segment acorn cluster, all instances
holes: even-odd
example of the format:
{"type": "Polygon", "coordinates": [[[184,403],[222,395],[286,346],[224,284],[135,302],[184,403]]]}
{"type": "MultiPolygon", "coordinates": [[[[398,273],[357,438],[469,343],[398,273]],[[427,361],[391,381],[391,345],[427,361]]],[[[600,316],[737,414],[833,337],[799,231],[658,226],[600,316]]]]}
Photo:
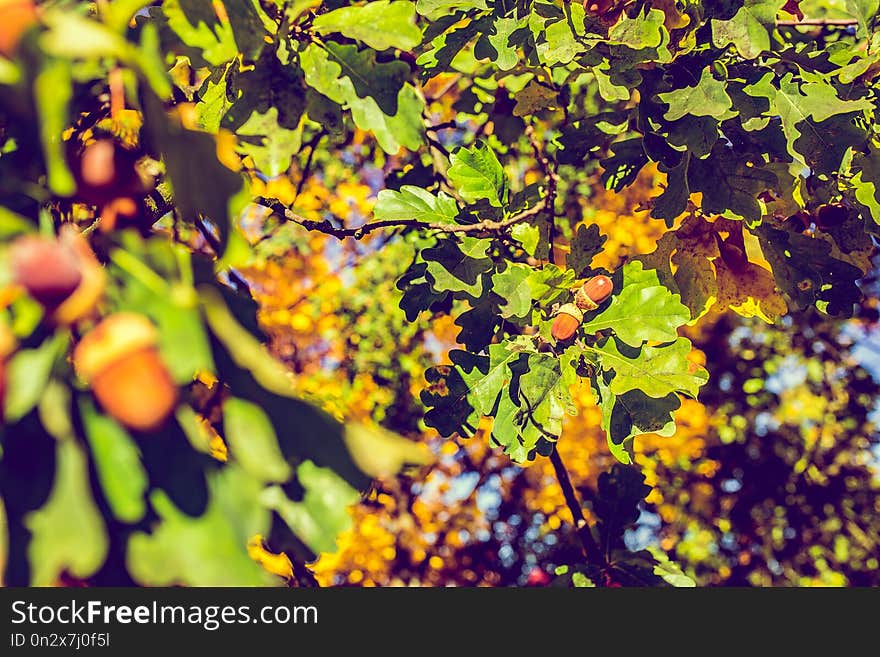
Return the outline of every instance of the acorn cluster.
{"type": "MultiPolygon", "coordinates": [[[[127,427],[137,431],[149,431],[161,427],[177,404],[178,390],[158,351],[158,331],[147,317],[135,313],[121,312],[104,316],[101,307],[107,282],[106,272],[85,237],[72,223],[63,225],[57,236],[25,235],[10,243],[6,258],[15,290],[25,294],[42,306],[47,324],[58,327],[76,327],[77,333],[85,331],[73,353],[73,366],[79,378],[89,386],[105,412],[127,427]]],[[[70,164],[77,186],[74,200],[95,206],[101,219],[101,229],[105,231],[127,225],[138,224],[145,215],[143,197],[153,189],[154,181],[140,174],[136,154],[110,139],[98,139],[71,156],[70,164]]],[[[0,324],[0,403],[6,388],[6,364],[16,349],[14,336],[6,325],[0,324]]]]}
{"type": "Polygon", "coordinates": [[[551,335],[558,341],[570,340],[575,334],[583,321],[585,312],[590,312],[597,309],[611,294],[613,290],[613,283],[609,277],[604,275],[599,275],[589,279],[575,291],[573,303],[563,304],[558,310],[551,328],[551,335]]]}

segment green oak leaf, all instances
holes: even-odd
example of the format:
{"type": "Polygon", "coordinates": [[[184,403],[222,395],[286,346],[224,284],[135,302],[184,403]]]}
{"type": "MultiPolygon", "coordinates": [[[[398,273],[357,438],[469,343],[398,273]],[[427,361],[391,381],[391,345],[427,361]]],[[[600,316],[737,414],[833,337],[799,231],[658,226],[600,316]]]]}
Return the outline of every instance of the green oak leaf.
{"type": "Polygon", "coordinates": [[[872,24],[876,24],[877,16],[880,15],[880,0],[846,0],[845,5],[846,11],[857,18],[859,25],[857,36],[864,38],[868,33],[872,24]]]}
{"type": "Polygon", "coordinates": [[[385,153],[395,154],[402,146],[411,150],[417,150],[424,140],[424,126],[422,119],[424,100],[411,84],[403,82],[409,75],[409,68],[404,62],[376,63],[374,50],[358,52],[356,46],[328,42],[324,48],[311,44],[299,54],[307,85],[331,100],[348,108],[356,125],[361,129],[371,131],[385,153]]]}
{"type": "Polygon", "coordinates": [[[470,203],[486,198],[492,206],[501,207],[506,197],[507,185],[504,171],[493,150],[486,144],[481,144],[471,148],[461,148],[450,156],[451,165],[447,172],[448,179],[454,186],[463,200],[470,203]]]}
{"type": "MultiPolygon", "coordinates": [[[[686,155],[701,158],[709,154],[719,137],[718,122],[713,116],[685,116],[670,125],[667,138],[670,146],[678,150],[684,150],[686,155]]],[[[741,111],[738,105],[737,111],[741,111]]]]}
{"type": "Polygon", "coordinates": [[[645,346],[635,355],[621,353],[614,338],[610,338],[597,352],[603,369],[607,371],[614,370],[614,376],[608,387],[616,396],[634,390],[640,390],[648,396],[657,399],[665,397],[671,393],[683,393],[695,398],[700,388],[708,379],[708,374],[705,369],[693,365],[687,358],[692,348],[690,340],[678,337],[675,341],[657,346],[645,346]]]}
{"type": "Polygon", "coordinates": [[[166,0],[162,5],[161,9],[168,21],[168,25],[178,36],[184,44],[196,50],[205,61],[215,66],[233,60],[238,53],[238,49],[231,24],[220,21],[211,4],[194,0],[166,0]]]}
{"type": "Polygon", "coordinates": [[[772,171],[751,165],[746,156],[740,156],[724,146],[717,146],[707,159],[691,158],[688,175],[691,191],[702,192],[702,209],[707,214],[728,212],[754,223],[760,221],[763,212],[757,197],[761,192],[773,187],[778,180],[772,171]]]}
{"type": "Polygon", "coordinates": [[[804,309],[814,304],[822,311],[830,315],[850,317],[855,305],[862,297],[856,282],[863,277],[861,270],[852,264],[836,258],[831,254],[831,244],[825,240],[815,239],[797,232],[762,224],[757,231],[763,253],[771,265],[776,283],[785,296],[799,309],[804,309]]]}
{"type": "Polygon", "coordinates": [[[868,212],[876,224],[880,224],[880,150],[870,145],[867,154],[859,154],[853,157],[851,166],[854,173],[851,182],[855,189],[855,197],[858,202],[867,208],[868,212]]]}
{"type": "Polygon", "coordinates": [[[779,116],[782,122],[782,128],[787,140],[789,153],[799,162],[804,162],[803,154],[795,147],[803,131],[812,132],[812,141],[822,144],[827,148],[832,148],[829,135],[825,134],[817,124],[837,115],[871,109],[871,104],[867,99],[847,100],[841,99],[832,85],[825,82],[811,82],[798,84],[790,72],[778,81],[778,87],[774,83],[773,73],[767,73],[756,82],[743,88],[743,92],[754,97],[767,99],[770,104],[770,112],[779,116]]]}
{"type": "Polygon", "coordinates": [[[612,392],[602,377],[597,377],[596,382],[601,402],[602,418],[602,427],[606,434],[607,443],[612,454],[618,461],[627,464],[633,462],[633,438],[641,434],[652,433],[666,437],[673,435],[676,429],[673,414],[682,404],[677,394],[671,393],[659,399],[652,398],[639,389],[633,390],[618,396],[612,392]]]}
{"type": "Polygon", "coordinates": [[[613,154],[599,162],[604,169],[601,179],[606,188],[618,192],[635,180],[641,170],[649,161],[644,145],[644,139],[639,137],[619,141],[611,145],[613,154]]]}
{"type": "Polygon", "coordinates": [[[196,107],[198,127],[208,132],[218,132],[222,119],[234,102],[228,97],[228,75],[231,65],[223,65],[215,68],[202,84],[196,95],[197,102],[196,107]]]}
{"type": "Polygon", "coordinates": [[[504,344],[490,345],[489,356],[482,356],[459,350],[452,350],[449,355],[452,364],[435,367],[425,372],[429,387],[421,392],[421,399],[426,406],[433,407],[425,416],[426,422],[446,436],[456,432],[466,436],[473,435],[481,416],[491,413],[502,390],[510,381],[509,363],[519,358],[519,353],[508,350],[504,344]]]}
{"type": "Polygon", "coordinates": [[[181,123],[168,118],[160,101],[154,96],[147,96],[145,118],[154,131],[154,144],[162,155],[166,168],[166,178],[173,188],[175,205],[184,220],[193,223],[202,216],[209,219],[219,232],[221,251],[225,250],[233,219],[238,217],[245,204],[242,192],[246,191],[242,177],[220,162],[217,155],[217,141],[214,135],[185,128],[181,123]]]}
{"type": "Polygon", "coordinates": [[[488,7],[485,0],[417,0],[416,5],[416,10],[420,15],[424,16],[429,20],[437,20],[457,11],[467,11],[472,10],[487,11],[488,7]]]}
{"type": "Polygon", "coordinates": [[[291,130],[279,126],[278,108],[272,107],[265,113],[253,112],[247,121],[236,130],[239,150],[244,154],[252,157],[256,168],[266,176],[275,177],[286,172],[294,155],[300,151],[302,140],[302,128],[291,130]]]}
{"type": "Polygon", "coordinates": [[[328,42],[324,48],[311,44],[300,55],[306,83],[339,104],[352,103],[359,99],[372,98],[385,115],[393,116],[397,113],[399,94],[410,74],[408,65],[400,61],[377,63],[375,51],[367,49],[360,50],[355,46],[328,42]]]}
{"type": "Polygon", "coordinates": [[[544,31],[545,40],[538,44],[537,51],[539,59],[546,65],[567,64],[584,51],[585,46],[583,42],[585,13],[583,6],[573,2],[570,6],[571,12],[571,23],[566,17],[547,26],[544,31]],[[577,34],[573,32],[572,27],[576,30],[577,34]]]}
{"type": "Polygon", "coordinates": [[[477,42],[474,54],[478,59],[490,58],[501,71],[507,71],[515,67],[519,61],[519,56],[517,52],[517,44],[510,41],[512,34],[525,25],[525,21],[514,18],[496,17],[490,30],[484,34],[477,42]]]}
{"type": "Polygon", "coordinates": [[[19,349],[10,359],[6,366],[6,392],[4,396],[4,418],[6,422],[12,423],[22,418],[36,406],[46,389],[53,367],[66,345],[65,334],[59,333],[54,337],[46,339],[40,346],[32,349],[19,349]]]}
{"type": "Polygon", "coordinates": [[[740,55],[747,59],[754,59],[765,51],[770,50],[770,33],[775,27],[775,22],[777,14],[787,0],[745,0],[744,4],[730,20],[711,19],[713,43],[716,47],[723,48],[732,43],[740,55]]]}
{"type": "Polygon", "coordinates": [[[839,114],[820,122],[808,124],[810,129],[805,129],[792,145],[795,151],[803,156],[805,163],[818,173],[831,175],[837,173],[849,148],[857,150],[864,145],[867,139],[867,133],[854,118],[860,114],[839,114]]]}
{"type": "Polygon", "coordinates": [[[426,276],[436,292],[462,292],[476,299],[483,295],[483,280],[481,275],[492,270],[492,260],[486,254],[492,240],[466,237],[459,242],[452,238],[443,239],[437,246],[422,250],[422,256],[427,264],[426,276]]]}
{"type": "Polygon", "coordinates": [[[411,185],[402,185],[399,191],[384,189],[379,191],[374,213],[376,219],[386,221],[413,220],[429,223],[454,223],[459,210],[456,201],[451,197],[442,191],[435,195],[420,187],[411,185]]]}
{"type": "Polygon", "coordinates": [[[709,116],[721,121],[735,116],[736,112],[732,110],[732,101],[726,90],[724,82],[715,79],[709,67],[705,67],[696,86],[679,88],[670,92],[658,94],[659,99],[668,104],[669,108],[665,115],[666,120],[674,121],[686,116],[709,116]]]}
{"type": "Polygon", "coordinates": [[[501,316],[505,318],[518,318],[525,317],[531,308],[531,288],[529,284],[529,278],[533,269],[527,265],[511,263],[504,270],[495,272],[492,276],[492,291],[504,300],[499,307],[501,316]]]}
{"type": "Polygon", "coordinates": [[[395,287],[403,293],[399,303],[400,307],[404,311],[408,321],[415,322],[420,313],[447,296],[447,292],[435,292],[426,276],[427,270],[427,263],[415,263],[398,281],[395,287]]]}
{"type": "Polygon", "coordinates": [[[607,329],[612,329],[620,340],[635,347],[641,345],[643,341],[673,341],[677,336],[677,328],[690,320],[690,311],[681,303],[679,295],[671,293],[665,286],[660,285],[655,272],[651,271],[653,281],[643,279],[642,263],[634,261],[624,265],[624,286],[612,296],[610,303],[595,316],[586,318],[580,328],[588,334],[607,329]],[[627,281],[627,274],[636,279],[627,281]]]}
{"type": "Polygon", "coordinates": [[[421,53],[415,62],[420,68],[420,76],[423,81],[428,80],[438,74],[450,70],[452,62],[471,40],[484,29],[488,29],[490,16],[479,20],[474,20],[451,31],[442,33],[430,41],[430,48],[421,53]]]}
{"type": "Polygon", "coordinates": [[[574,270],[570,269],[563,269],[555,265],[549,264],[540,269],[533,270],[529,278],[532,298],[541,305],[548,306],[563,299],[569,300],[576,277],[574,270]]]}
{"type": "Polygon", "coordinates": [[[406,0],[376,0],[362,5],[342,7],[318,16],[313,23],[313,29],[320,34],[340,33],[349,38],[361,41],[378,51],[394,48],[410,51],[421,43],[421,31],[415,22],[416,8],[414,4],[406,0]]]}
{"type": "Polygon", "coordinates": [[[583,225],[579,226],[570,246],[570,251],[566,257],[566,266],[573,270],[577,278],[583,277],[590,271],[592,259],[602,251],[602,247],[608,236],[601,235],[597,225],[593,224],[587,227],[583,225]]]}
{"type": "Polygon", "coordinates": [[[539,226],[526,222],[519,222],[514,225],[511,230],[511,235],[522,247],[525,252],[530,256],[534,256],[538,247],[541,232],[539,226]]]}
{"type": "Polygon", "coordinates": [[[470,309],[458,315],[454,323],[461,328],[456,337],[458,343],[464,345],[467,350],[478,354],[491,343],[501,320],[501,312],[497,295],[485,295],[476,302],[472,301],[470,309]]]}
{"type": "MultiPolygon", "coordinates": [[[[518,451],[510,452],[511,458],[518,462],[524,462],[540,440],[555,440],[562,433],[562,422],[565,415],[575,415],[576,411],[568,387],[577,381],[575,371],[564,354],[561,359],[546,353],[529,353],[523,369],[518,376],[517,386],[510,386],[511,398],[518,406],[514,422],[519,428],[520,444],[518,451]]],[[[493,425],[493,436],[497,435],[497,428],[493,425]]],[[[508,447],[517,447],[514,443],[508,447]]]]}
{"type": "Polygon", "coordinates": [[[679,164],[669,170],[661,163],[659,167],[660,171],[667,173],[666,189],[657,197],[653,199],[653,206],[651,212],[652,217],[665,220],[668,227],[672,227],[674,220],[686,210],[688,200],[690,196],[690,189],[688,181],[688,173],[691,157],[689,152],[683,155],[679,164]]]}
{"type": "Polygon", "coordinates": [[[652,7],[645,12],[637,14],[633,19],[624,13],[623,19],[616,24],[609,33],[609,44],[627,46],[635,50],[658,47],[663,43],[665,30],[664,25],[665,15],[663,11],[652,7]]]}

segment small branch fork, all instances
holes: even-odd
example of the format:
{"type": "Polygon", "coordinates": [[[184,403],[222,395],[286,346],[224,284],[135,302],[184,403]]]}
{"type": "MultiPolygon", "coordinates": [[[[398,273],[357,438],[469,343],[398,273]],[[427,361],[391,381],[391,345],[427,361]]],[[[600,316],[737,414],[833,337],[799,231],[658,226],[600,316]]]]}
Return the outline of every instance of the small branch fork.
{"type": "MultiPolygon", "coordinates": [[[[531,207],[499,221],[488,219],[472,224],[454,224],[438,222],[428,222],[415,219],[400,219],[369,222],[357,227],[349,227],[339,226],[328,220],[312,220],[298,214],[277,199],[258,197],[253,200],[256,204],[267,208],[287,221],[300,225],[307,229],[331,235],[339,239],[352,238],[359,240],[378,230],[401,228],[409,228],[434,231],[447,234],[486,235],[503,233],[513,226],[554,207],[559,179],[555,166],[543,151],[534,133],[534,127],[528,126],[526,133],[534,152],[534,156],[546,178],[547,190],[544,198],[531,207]]],[[[428,129],[433,131],[454,127],[454,123],[446,123],[428,129]]],[[[314,151],[314,144],[309,158],[314,151]]]]}

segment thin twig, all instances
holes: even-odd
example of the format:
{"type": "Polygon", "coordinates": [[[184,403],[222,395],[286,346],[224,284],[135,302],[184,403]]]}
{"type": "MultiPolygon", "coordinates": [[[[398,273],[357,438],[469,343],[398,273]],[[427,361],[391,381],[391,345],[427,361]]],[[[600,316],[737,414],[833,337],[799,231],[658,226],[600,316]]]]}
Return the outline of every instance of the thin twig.
{"type": "Polygon", "coordinates": [[[311,174],[311,169],[313,161],[318,145],[322,138],[326,135],[326,131],[323,129],[317,133],[308,144],[310,150],[303,169],[302,174],[295,191],[294,202],[298,199],[303,189],[306,182],[309,178],[311,174]]]}
{"type": "Polygon", "coordinates": [[[802,26],[809,27],[846,27],[858,25],[858,19],[804,19],[802,20],[781,20],[776,22],[776,26],[793,27],[798,27],[802,26]]]}
{"type": "Polygon", "coordinates": [[[438,222],[427,222],[414,219],[386,220],[372,222],[353,228],[339,227],[326,220],[311,220],[299,215],[276,199],[258,197],[253,202],[268,208],[288,221],[302,226],[309,230],[314,230],[343,239],[349,237],[358,240],[377,230],[402,227],[436,231],[451,234],[488,234],[502,232],[514,225],[540,213],[546,206],[547,197],[534,206],[501,221],[485,220],[472,224],[454,224],[438,222]]]}

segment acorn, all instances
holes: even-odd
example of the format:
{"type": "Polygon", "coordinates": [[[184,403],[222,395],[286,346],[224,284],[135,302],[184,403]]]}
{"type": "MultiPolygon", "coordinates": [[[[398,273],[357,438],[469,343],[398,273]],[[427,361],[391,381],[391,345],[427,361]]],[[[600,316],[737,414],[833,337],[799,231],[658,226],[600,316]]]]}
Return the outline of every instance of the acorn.
{"type": "Polygon", "coordinates": [[[583,320],[583,313],[579,307],[573,303],[566,303],[561,306],[558,311],[551,328],[551,335],[558,341],[564,341],[570,339],[575,333],[583,320]]]}
{"type": "Polygon", "coordinates": [[[33,0],[0,0],[0,53],[8,58],[14,57],[17,53],[21,42],[26,32],[38,22],[38,10],[33,0]]]}
{"type": "Polygon", "coordinates": [[[94,313],[106,287],[106,273],[86,240],[78,230],[72,224],[65,224],[61,230],[59,240],[75,253],[78,260],[82,278],[80,283],[71,295],[66,298],[55,310],[50,319],[56,324],[63,325],[70,325],[94,313]]]}
{"type": "Polygon", "coordinates": [[[575,304],[583,311],[592,311],[597,309],[601,303],[607,299],[611,294],[613,290],[613,283],[609,277],[604,275],[598,275],[587,280],[575,293],[575,304]]]}
{"type": "Polygon", "coordinates": [[[78,257],[73,249],[57,240],[31,235],[17,238],[10,248],[10,261],[13,278],[30,296],[47,309],[54,309],[72,294],[82,281],[82,274],[78,257]]]}
{"type": "Polygon", "coordinates": [[[178,390],[158,352],[158,331],[145,316],[128,312],[120,312],[108,317],[82,338],[74,351],[73,364],[79,376],[90,385],[97,399],[105,411],[125,426],[138,431],[152,431],[162,426],[174,409],[178,398],[178,390]]]}
{"type": "Polygon", "coordinates": [[[149,189],[138,173],[136,165],[137,159],[136,155],[111,139],[99,139],[86,146],[79,158],[72,168],[77,184],[77,199],[95,206],[103,206],[118,198],[145,194],[149,189]]]}

